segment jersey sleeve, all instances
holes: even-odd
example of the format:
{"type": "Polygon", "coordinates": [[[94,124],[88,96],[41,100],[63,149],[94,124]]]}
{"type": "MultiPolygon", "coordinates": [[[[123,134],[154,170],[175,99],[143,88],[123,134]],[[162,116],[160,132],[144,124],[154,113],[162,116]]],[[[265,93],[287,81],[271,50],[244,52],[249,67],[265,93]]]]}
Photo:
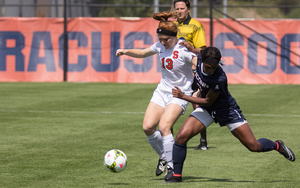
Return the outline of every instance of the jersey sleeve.
{"type": "Polygon", "coordinates": [[[199,22],[200,25],[197,26],[193,34],[193,43],[195,48],[198,49],[198,48],[206,46],[205,33],[205,31],[203,25],[199,22]]]}
{"type": "Polygon", "coordinates": [[[185,63],[193,64],[192,63],[191,61],[193,57],[198,56],[194,53],[189,51],[185,48],[186,49],[183,49],[181,53],[183,54],[183,59],[185,63]]]}
{"type": "Polygon", "coordinates": [[[150,46],[150,50],[155,53],[159,53],[161,48],[160,46],[160,42],[159,41],[150,46]]]}

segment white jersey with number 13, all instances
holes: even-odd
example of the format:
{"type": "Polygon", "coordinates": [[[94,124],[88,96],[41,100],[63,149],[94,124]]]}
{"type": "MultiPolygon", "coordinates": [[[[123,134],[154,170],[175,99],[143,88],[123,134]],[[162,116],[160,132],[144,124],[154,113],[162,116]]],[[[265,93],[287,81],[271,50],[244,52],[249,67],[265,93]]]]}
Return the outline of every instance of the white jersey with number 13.
{"type": "Polygon", "coordinates": [[[171,49],[166,49],[159,41],[154,44],[150,47],[151,51],[158,54],[160,61],[162,77],[159,84],[158,83],[158,88],[163,91],[171,93],[174,86],[178,86],[182,91],[188,93],[192,92],[191,85],[193,81],[192,63],[191,62],[192,58],[197,55],[187,50],[187,48],[183,45],[178,45],[183,40],[179,40],[177,44],[171,49]]]}

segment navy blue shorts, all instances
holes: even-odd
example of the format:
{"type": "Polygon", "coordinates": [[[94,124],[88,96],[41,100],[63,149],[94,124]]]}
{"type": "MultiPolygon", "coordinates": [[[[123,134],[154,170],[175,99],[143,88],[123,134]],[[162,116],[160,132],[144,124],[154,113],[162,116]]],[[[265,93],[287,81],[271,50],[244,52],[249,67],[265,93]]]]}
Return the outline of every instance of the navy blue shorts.
{"type": "Polygon", "coordinates": [[[220,126],[225,126],[228,124],[236,123],[239,122],[243,122],[246,120],[240,109],[241,108],[229,108],[231,109],[219,110],[212,110],[206,109],[210,115],[211,115],[215,122],[220,124],[220,126]]]}

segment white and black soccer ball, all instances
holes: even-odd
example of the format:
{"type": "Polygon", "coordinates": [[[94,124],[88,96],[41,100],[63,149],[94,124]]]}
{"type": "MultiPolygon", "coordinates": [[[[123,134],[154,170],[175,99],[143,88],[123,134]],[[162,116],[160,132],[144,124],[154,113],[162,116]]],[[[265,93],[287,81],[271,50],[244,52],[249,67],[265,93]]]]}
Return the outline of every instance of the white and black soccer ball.
{"type": "Polygon", "coordinates": [[[105,154],[104,159],[104,165],[108,171],[109,170],[110,172],[117,173],[122,171],[126,168],[127,164],[127,158],[126,154],[122,151],[118,149],[112,149],[105,154]]]}

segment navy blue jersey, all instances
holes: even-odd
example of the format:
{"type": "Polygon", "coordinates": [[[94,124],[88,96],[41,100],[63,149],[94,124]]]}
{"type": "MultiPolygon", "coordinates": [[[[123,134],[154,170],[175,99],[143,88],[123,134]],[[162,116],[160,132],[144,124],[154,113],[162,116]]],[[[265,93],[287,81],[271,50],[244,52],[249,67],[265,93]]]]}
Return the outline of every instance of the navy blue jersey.
{"type": "Polygon", "coordinates": [[[194,82],[193,86],[200,90],[200,97],[205,98],[209,90],[216,92],[220,92],[220,95],[218,97],[210,107],[201,107],[208,111],[212,116],[217,123],[218,121],[222,127],[229,123],[233,123],[241,121],[245,119],[241,112],[241,111],[235,99],[233,98],[228,90],[227,77],[220,65],[217,68],[211,75],[207,75],[203,72],[202,63],[200,55],[198,55],[198,60],[195,75],[194,82]]]}

